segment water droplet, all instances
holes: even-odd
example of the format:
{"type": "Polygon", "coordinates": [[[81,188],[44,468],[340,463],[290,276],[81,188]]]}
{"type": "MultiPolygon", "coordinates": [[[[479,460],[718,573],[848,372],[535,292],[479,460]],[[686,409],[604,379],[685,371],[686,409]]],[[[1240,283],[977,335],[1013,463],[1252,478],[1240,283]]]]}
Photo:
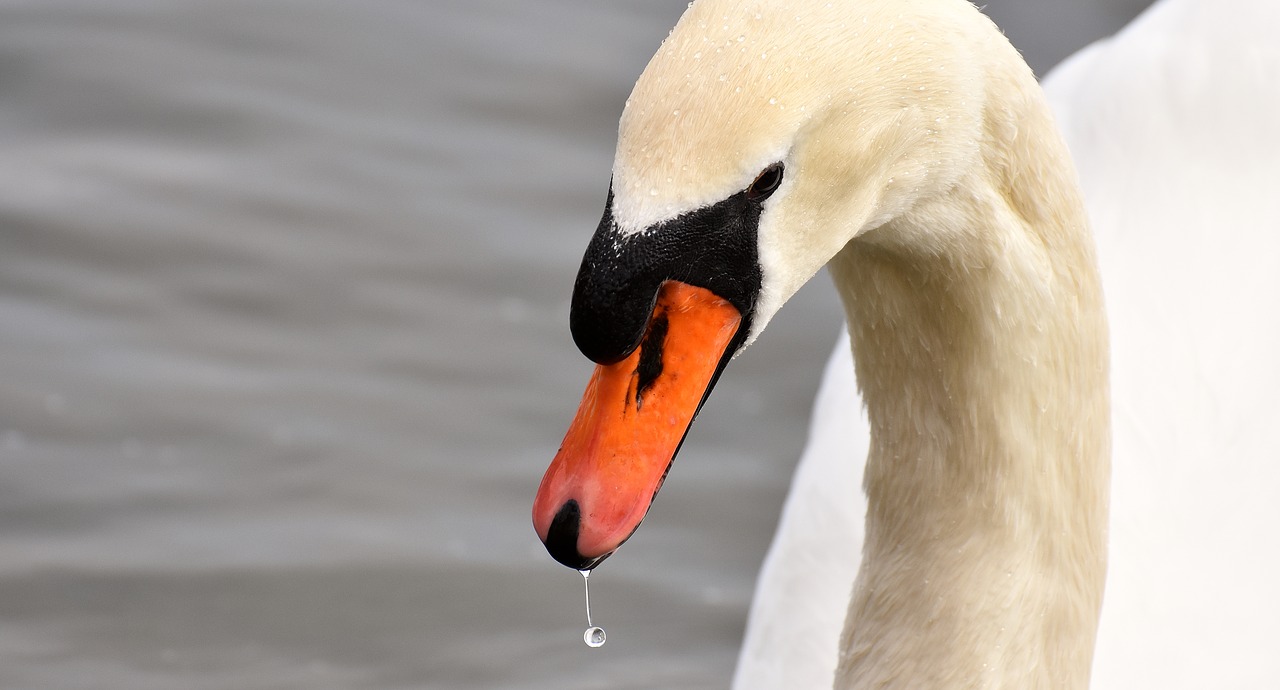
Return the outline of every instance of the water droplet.
{"type": "Polygon", "coordinates": [[[745,35],[741,35],[735,40],[740,43],[745,41],[745,35]]]}
{"type": "Polygon", "coordinates": [[[777,103],[777,98],[770,98],[769,101],[768,101],[770,105],[776,105],[777,103]]]}
{"type": "Polygon", "coordinates": [[[580,572],[584,579],[584,594],[586,606],[586,612],[588,628],[584,632],[583,638],[586,645],[592,648],[598,648],[604,645],[606,640],[606,634],[603,628],[592,625],[590,609],[589,582],[590,570],[582,570],[580,572]]]}

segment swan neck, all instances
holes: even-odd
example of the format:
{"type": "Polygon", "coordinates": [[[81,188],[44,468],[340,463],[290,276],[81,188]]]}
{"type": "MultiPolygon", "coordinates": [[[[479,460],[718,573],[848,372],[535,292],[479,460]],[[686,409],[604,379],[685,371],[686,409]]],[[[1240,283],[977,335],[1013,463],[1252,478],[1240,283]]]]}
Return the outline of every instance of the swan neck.
{"type": "Polygon", "coordinates": [[[1107,332],[1093,247],[1071,163],[1039,92],[1027,73],[1016,96],[989,113],[981,161],[954,187],[850,242],[830,264],[848,315],[857,376],[871,424],[872,440],[864,479],[869,505],[863,560],[842,641],[837,687],[1086,688],[1105,574],[1106,511],[1109,470],[1109,422],[1107,332]]]}

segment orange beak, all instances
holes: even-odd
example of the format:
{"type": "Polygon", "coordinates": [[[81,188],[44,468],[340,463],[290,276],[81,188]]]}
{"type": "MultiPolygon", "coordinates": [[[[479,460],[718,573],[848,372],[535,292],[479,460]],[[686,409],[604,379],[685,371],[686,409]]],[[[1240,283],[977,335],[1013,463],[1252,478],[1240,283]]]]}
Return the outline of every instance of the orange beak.
{"type": "Polygon", "coordinates": [[[556,560],[575,569],[591,569],[618,548],[638,527],[658,491],[692,421],[718,375],[742,319],[736,307],[705,289],[669,280],[660,287],[656,304],[640,346],[621,362],[596,367],[560,449],[544,476],[533,505],[533,521],[536,532],[556,560]]]}

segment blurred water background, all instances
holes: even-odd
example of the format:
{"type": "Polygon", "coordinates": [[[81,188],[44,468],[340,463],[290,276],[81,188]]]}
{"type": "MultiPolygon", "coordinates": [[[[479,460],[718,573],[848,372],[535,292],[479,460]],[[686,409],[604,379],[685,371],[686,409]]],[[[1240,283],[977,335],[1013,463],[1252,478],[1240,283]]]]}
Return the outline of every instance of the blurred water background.
{"type": "MultiPolygon", "coordinates": [[[[617,116],[633,80],[685,6],[685,0],[363,0],[0,0],[0,689],[724,688],[728,682],[754,580],[805,434],[810,399],[841,318],[832,289],[820,278],[780,314],[765,337],[731,367],[695,427],[644,529],[592,579],[594,618],[610,632],[604,649],[584,648],[581,578],[547,558],[529,525],[529,503],[591,371],[568,337],[567,302],[578,261],[604,206],[617,116]]],[[[1145,0],[993,0],[987,8],[1040,73],[1086,42],[1113,32],[1146,4],[1145,0]]]]}

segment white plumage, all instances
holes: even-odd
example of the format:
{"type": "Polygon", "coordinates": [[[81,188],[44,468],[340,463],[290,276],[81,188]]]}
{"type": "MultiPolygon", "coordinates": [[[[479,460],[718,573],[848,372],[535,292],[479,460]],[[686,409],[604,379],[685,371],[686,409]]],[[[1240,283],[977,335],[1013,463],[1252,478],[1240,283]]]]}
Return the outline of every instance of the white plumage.
{"type": "MultiPolygon", "coordinates": [[[[1280,596],[1274,583],[1280,564],[1280,172],[1280,2],[1266,1],[1163,0],[1115,37],[1081,51],[1048,77],[1045,87],[1077,166],[1097,242],[1112,333],[1113,464],[1109,571],[1093,673],[1094,688],[1270,688],[1280,682],[1280,596]]],[[[862,547],[866,501],[860,489],[869,433],[858,403],[846,336],[837,344],[815,405],[811,434],[757,589],[735,683],[735,688],[830,688],[841,630],[862,547]]]]}

